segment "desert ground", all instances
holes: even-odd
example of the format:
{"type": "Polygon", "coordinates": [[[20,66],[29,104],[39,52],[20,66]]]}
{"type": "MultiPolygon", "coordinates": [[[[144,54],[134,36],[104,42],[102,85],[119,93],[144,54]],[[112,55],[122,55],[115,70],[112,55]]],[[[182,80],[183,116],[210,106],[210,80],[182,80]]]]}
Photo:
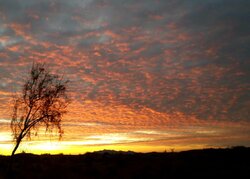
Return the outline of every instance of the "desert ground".
{"type": "Polygon", "coordinates": [[[211,149],[193,150],[181,152],[167,152],[159,153],[155,152],[149,153],[142,153],[115,151],[106,150],[80,155],[52,155],[48,154],[38,155],[28,154],[24,153],[15,155],[11,171],[8,171],[8,167],[10,159],[10,156],[0,156],[0,178],[71,178],[69,179],[78,178],[178,178],[182,177],[203,178],[217,178],[221,177],[225,178],[229,177],[244,178],[250,178],[250,148],[244,147],[232,147],[234,148],[218,149],[211,149]]]}

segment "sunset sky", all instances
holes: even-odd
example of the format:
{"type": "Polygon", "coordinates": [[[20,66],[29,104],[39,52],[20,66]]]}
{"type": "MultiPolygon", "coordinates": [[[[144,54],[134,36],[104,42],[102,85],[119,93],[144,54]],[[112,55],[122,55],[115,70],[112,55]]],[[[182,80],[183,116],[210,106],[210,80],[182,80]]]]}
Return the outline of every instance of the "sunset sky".
{"type": "Polygon", "coordinates": [[[131,150],[141,152],[179,150],[213,147],[226,147],[238,145],[250,146],[250,11],[250,0],[244,0],[0,0],[0,154],[10,154],[13,147],[11,132],[9,125],[11,117],[11,100],[14,93],[19,93],[29,70],[34,62],[46,62],[52,72],[63,75],[70,80],[69,87],[69,94],[72,101],[62,123],[64,134],[62,140],[58,141],[56,136],[45,135],[41,128],[39,136],[23,141],[18,152],[47,153],[67,153],[76,154],[105,149],[124,150],[131,150]]]}

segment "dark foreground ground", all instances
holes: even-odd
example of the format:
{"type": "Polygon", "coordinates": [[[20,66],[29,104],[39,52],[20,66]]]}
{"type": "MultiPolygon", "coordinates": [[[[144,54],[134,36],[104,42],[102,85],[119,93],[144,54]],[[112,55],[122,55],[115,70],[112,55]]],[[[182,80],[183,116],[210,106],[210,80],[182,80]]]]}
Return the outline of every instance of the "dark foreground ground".
{"type": "Polygon", "coordinates": [[[11,174],[8,174],[7,169],[9,157],[4,156],[0,156],[0,178],[49,178],[58,179],[67,178],[71,179],[76,178],[152,178],[203,178],[250,178],[250,148],[239,147],[228,149],[211,149],[197,150],[175,153],[145,153],[147,154],[128,152],[124,152],[104,151],[92,153],[88,153],[84,155],[43,155],[19,154],[15,156],[13,167],[11,174]]]}

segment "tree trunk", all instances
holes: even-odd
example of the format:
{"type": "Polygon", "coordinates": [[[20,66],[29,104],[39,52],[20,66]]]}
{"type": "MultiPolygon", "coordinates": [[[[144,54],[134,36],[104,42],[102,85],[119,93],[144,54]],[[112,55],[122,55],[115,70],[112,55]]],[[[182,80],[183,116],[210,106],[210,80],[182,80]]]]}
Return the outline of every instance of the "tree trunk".
{"type": "Polygon", "coordinates": [[[21,136],[19,136],[17,140],[16,145],[12,152],[11,157],[13,157],[20,144],[21,140],[21,136]]]}
{"type": "Polygon", "coordinates": [[[16,141],[16,144],[14,148],[10,157],[10,160],[8,168],[8,175],[11,176],[12,174],[12,166],[14,158],[14,155],[20,144],[21,143],[23,131],[22,131],[18,137],[16,141]]]}
{"type": "Polygon", "coordinates": [[[23,135],[24,131],[23,129],[16,140],[16,145],[13,150],[11,156],[12,157],[13,157],[20,144],[22,139],[24,136],[23,135]]]}

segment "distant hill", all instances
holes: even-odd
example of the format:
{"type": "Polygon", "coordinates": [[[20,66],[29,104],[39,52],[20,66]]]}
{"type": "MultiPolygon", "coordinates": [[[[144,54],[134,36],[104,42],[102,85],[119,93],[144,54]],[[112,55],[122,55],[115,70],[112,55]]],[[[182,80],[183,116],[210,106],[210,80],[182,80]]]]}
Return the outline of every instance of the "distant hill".
{"type": "Polygon", "coordinates": [[[156,178],[227,178],[250,178],[250,148],[244,147],[232,147],[234,148],[220,149],[213,149],[193,150],[181,152],[169,152],[159,153],[155,152],[149,153],[137,153],[130,151],[125,152],[121,151],[105,150],[89,153],[82,155],[54,155],[46,154],[42,155],[24,154],[17,154],[15,157],[13,167],[11,174],[7,173],[8,162],[10,158],[7,156],[0,156],[0,179],[9,177],[14,178],[62,178],[68,178],[72,179],[77,178],[156,178]]]}
{"type": "MultiPolygon", "coordinates": [[[[131,155],[136,154],[136,152],[130,151],[123,151],[109,150],[104,149],[104,150],[92,152],[92,154],[106,154],[115,155],[120,154],[127,155],[131,155]]],[[[88,152],[87,154],[91,154],[91,153],[88,152]]]]}

